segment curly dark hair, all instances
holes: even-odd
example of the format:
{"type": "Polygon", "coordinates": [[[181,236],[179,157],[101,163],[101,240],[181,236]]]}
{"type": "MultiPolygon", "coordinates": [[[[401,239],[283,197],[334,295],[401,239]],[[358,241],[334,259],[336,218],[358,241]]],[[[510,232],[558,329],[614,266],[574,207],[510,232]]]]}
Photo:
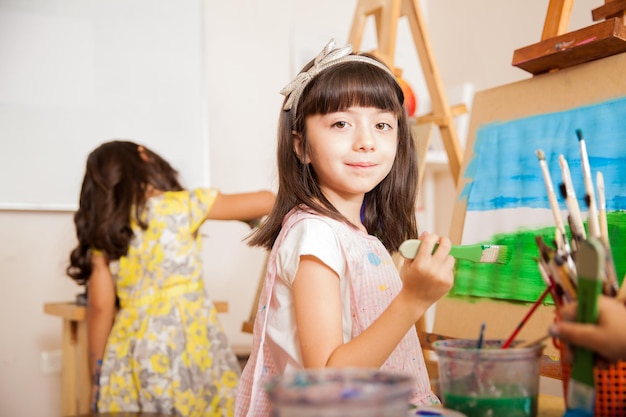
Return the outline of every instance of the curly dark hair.
{"type": "MultiPolygon", "coordinates": [[[[404,94],[395,77],[377,66],[361,62],[348,61],[333,66],[321,72],[305,87],[298,103],[295,118],[292,110],[281,111],[279,119],[277,155],[279,186],[275,205],[266,222],[252,237],[249,244],[271,249],[281,229],[284,216],[295,207],[303,204],[323,215],[351,224],[323,195],[312,167],[302,162],[294,152],[293,133],[299,133],[303,138],[302,150],[309,152],[305,120],[307,115],[322,114],[345,110],[353,106],[373,107],[393,112],[398,120],[398,147],[394,163],[390,172],[376,187],[365,195],[362,211],[362,221],[369,234],[377,236],[390,252],[394,252],[405,239],[417,237],[417,224],[415,216],[415,207],[418,181],[417,156],[407,113],[403,106],[404,94]]],[[[313,65],[312,60],[303,68],[304,72],[313,65]]]]}
{"type": "Polygon", "coordinates": [[[90,153],[87,160],[85,173],[80,194],[79,207],[74,216],[74,221],[78,245],[70,252],[70,263],[65,272],[80,285],[86,284],[92,271],[91,258],[91,249],[102,250],[109,260],[115,260],[125,255],[133,234],[130,223],[132,215],[144,230],[147,226],[141,219],[140,214],[143,210],[146,200],[146,193],[149,187],[163,191],[177,191],[183,189],[178,179],[178,173],[169,163],[150,149],[129,141],[114,140],[102,144],[90,153]]]}

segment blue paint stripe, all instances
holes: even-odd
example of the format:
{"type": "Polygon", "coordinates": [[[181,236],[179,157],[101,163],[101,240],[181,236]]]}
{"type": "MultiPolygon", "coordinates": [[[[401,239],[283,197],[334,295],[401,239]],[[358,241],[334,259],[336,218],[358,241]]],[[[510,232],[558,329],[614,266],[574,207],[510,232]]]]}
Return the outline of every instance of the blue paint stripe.
{"type": "Polygon", "coordinates": [[[601,103],[561,112],[539,115],[503,123],[496,122],[479,127],[474,147],[474,156],[465,171],[465,178],[470,181],[464,187],[460,198],[467,200],[467,210],[481,211],[508,208],[550,208],[549,202],[535,150],[542,149],[545,153],[546,159],[561,208],[565,210],[565,205],[558,193],[558,185],[562,180],[558,158],[561,153],[568,162],[574,187],[582,210],[586,206],[584,202],[585,189],[582,174],[579,143],[575,130],[581,128],[586,143],[593,179],[599,170],[604,176],[607,211],[626,210],[626,204],[626,149],[626,97],[601,103]]]}

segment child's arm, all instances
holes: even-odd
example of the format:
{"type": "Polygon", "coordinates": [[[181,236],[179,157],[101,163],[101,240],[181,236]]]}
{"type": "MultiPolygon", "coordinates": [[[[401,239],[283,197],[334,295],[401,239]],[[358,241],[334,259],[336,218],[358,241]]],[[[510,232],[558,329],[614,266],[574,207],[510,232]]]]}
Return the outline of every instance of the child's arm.
{"type": "Polygon", "coordinates": [[[207,219],[218,220],[236,220],[249,221],[261,218],[270,212],[275,202],[275,196],[273,192],[264,190],[255,192],[232,194],[218,194],[214,203],[207,216],[207,219]]]}
{"type": "Polygon", "coordinates": [[[449,255],[450,243],[448,239],[439,239],[436,235],[422,236],[423,242],[414,261],[408,261],[402,270],[404,281],[403,289],[378,319],[359,336],[344,344],[342,339],[341,302],[339,287],[339,277],[327,266],[313,256],[302,256],[293,286],[296,320],[304,365],[308,368],[323,367],[380,367],[402,339],[431,305],[447,292],[452,287],[454,259],[449,255]],[[433,255],[432,253],[436,243],[440,244],[433,255]]]}
{"type": "Polygon", "coordinates": [[[102,254],[92,254],[92,271],[89,281],[87,309],[87,321],[89,361],[93,385],[94,386],[93,393],[97,396],[98,380],[106,343],[113,323],[115,312],[115,291],[113,279],[111,275],[106,257],[102,254]]]}

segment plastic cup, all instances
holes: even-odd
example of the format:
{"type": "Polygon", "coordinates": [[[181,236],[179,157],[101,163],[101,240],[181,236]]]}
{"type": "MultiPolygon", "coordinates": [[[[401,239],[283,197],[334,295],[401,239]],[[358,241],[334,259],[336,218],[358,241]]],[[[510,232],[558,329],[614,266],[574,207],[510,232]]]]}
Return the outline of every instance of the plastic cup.
{"type": "Polygon", "coordinates": [[[438,356],[440,392],[445,407],[462,412],[469,417],[492,417],[496,416],[519,417],[532,417],[537,416],[540,360],[544,345],[538,345],[517,349],[513,346],[506,349],[501,348],[503,340],[486,340],[481,349],[477,349],[477,339],[455,339],[435,342],[433,346],[438,356]]]}
{"type": "Polygon", "coordinates": [[[268,382],[265,387],[271,403],[273,417],[408,417],[409,401],[413,386],[413,379],[408,376],[367,369],[318,369],[316,370],[306,370],[275,377],[268,382]]]}

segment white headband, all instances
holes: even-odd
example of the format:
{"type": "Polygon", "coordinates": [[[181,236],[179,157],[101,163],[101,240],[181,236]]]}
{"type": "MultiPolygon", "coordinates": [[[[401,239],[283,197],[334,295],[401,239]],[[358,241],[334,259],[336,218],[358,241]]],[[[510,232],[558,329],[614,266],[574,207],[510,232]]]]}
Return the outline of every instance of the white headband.
{"type": "Polygon", "coordinates": [[[326,69],[335,65],[347,62],[361,62],[370,64],[382,69],[395,78],[393,72],[384,64],[372,58],[361,55],[351,55],[353,48],[349,43],[346,47],[339,49],[334,49],[334,39],[331,39],[320,53],[316,57],[312,66],[309,70],[299,73],[296,78],[281,90],[280,94],[284,95],[287,99],[283,107],[284,112],[292,109],[293,117],[295,121],[297,107],[299,99],[303,91],[313,78],[326,69]]]}

